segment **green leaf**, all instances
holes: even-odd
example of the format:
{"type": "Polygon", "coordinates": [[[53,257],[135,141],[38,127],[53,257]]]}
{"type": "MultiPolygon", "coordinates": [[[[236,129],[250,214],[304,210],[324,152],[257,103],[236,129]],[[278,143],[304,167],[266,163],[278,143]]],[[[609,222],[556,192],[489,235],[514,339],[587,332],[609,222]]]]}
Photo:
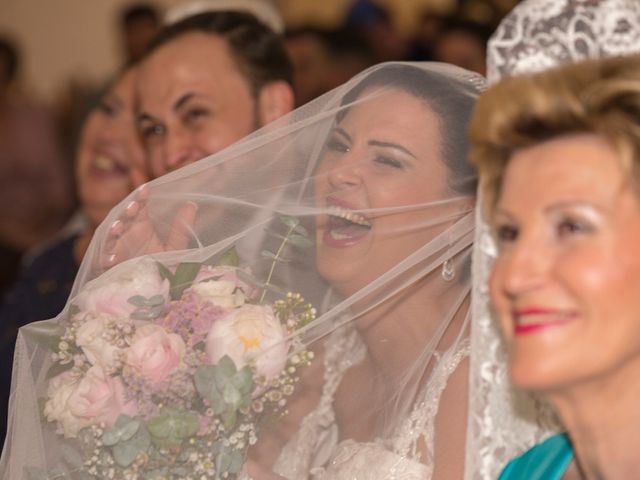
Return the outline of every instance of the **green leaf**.
{"type": "Polygon", "coordinates": [[[240,258],[235,247],[231,247],[226,251],[222,254],[218,262],[219,265],[224,266],[229,266],[238,267],[240,264],[240,258]]]}
{"type": "Polygon", "coordinates": [[[277,256],[274,253],[267,250],[263,250],[261,253],[262,256],[269,259],[273,260],[275,262],[280,262],[287,263],[291,261],[291,260],[282,256],[277,256]]]}
{"type": "Polygon", "coordinates": [[[237,420],[237,416],[236,411],[229,411],[223,418],[223,424],[226,430],[229,431],[234,428],[235,425],[237,420]]]}
{"type": "Polygon", "coordinates": [[[280,220],[288,227],[292,229],[299,225],[299,219],[295,217],[283,215],[280,215],[280,220]]]}
{"type": "Polygon", "coordinates": [[[291,234],[289,237],[288,241],[292,244],[298,247],[303,248],[308,248],[313,246],[315,244],[310,239],[298,234],[291,234]]]}
{"type": "Polygon", "coordinates": [[[308,231],[305,227],[301,225],[297,225],[294,229],[294,232],[296,232],[301,235],[307,237],[309,236],[309,232],[308,231]]]}
{"type": "Polygon", "coordinates": [[[158,267],[159,272],[162,278],[168,280],[170,283],[172,280],[174,275],[167,267],[162,264],[158,262],[155,263],[158,267]]]}
{"type": "Polygon", "coordinates": [[[48,370],[46,376],[47,380],[55,377],[69,370],[74,366],[74,362],[68,362],[70,363],[62,364],[56,361],[48,370]]]}
{"type": "Polygon", "coordinates": [[[234,386],[240,391],[243,396],[251,394],[255,388],[255,384],[253,380],[253,374],[251,369],[249,366],[245,366],[237,372],[232,379],[234,386]]]}
{"type": "Polygon", "coordinates": [[[181,297],[185,289],[189,288],[199,272],[201,265],[200,263],[192,262],[187,262],[185,263],[180,263],[177,267],[172,279],[170,279],[170,292],[172,300],[179,300],[181,297]]]}
{"type": "Polygon", "coordinates": [[[163,295],[159,294],[156,294],[148,299],[147,302],[148,306],[153,307],[160,306],[164,305],[165,300],[163,295]]]}

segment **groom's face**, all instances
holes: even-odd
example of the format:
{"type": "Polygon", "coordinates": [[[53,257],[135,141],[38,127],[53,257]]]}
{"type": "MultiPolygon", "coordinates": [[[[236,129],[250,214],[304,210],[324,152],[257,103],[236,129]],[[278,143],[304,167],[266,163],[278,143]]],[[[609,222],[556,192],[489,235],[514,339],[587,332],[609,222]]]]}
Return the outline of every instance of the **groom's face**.
{"type": "Polygon", "coordinates": [[[226,41],[218,35],[199,32],[189,32],[160,47],[141,63],[137,86],[138,107],[137,125],[144,146],[151,177],[157,177],[217,152],[240,139],[258,128],[260,116],[247,79],[239,70],[229,51],[226,41]]]}

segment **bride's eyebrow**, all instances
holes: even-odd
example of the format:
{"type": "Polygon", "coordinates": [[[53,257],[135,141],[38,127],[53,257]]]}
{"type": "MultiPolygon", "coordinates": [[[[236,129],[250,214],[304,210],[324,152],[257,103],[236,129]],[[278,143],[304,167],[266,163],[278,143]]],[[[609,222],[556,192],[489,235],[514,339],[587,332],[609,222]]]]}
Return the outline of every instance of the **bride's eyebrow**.
{"type": "Polygon", "coordinates": [[[389,142],[374,140],[369,140],[368,145],[389,148],[396,149],[403,152],[408,155],[414,158],[417,158],[411,151],[399,144],[389,142]]]}
{"type": "Polygon", "coordinates": [[[339,135],[345,138],[345,140],[349,141],[350,143],[352,139],[351,139],[350,135],[342,128],[340,127],[334,127],[332,133],[335,134],[339,135]]]}

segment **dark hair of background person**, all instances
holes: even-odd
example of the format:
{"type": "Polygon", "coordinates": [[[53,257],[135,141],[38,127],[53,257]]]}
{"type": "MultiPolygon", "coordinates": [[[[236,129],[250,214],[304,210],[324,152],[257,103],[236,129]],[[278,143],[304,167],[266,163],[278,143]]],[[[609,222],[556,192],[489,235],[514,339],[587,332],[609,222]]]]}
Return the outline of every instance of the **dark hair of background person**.
{"type": "Polygon", "coordinates": [[[264,86],[275,81],[284,81],[293,87],[293,69],[285,49],[282,37],[248,13],[233,11],[217,11],[203,13],[186,18],[163,28],[151,43],[145,56],[148,56],[163,45],[182,35],[194,32],[200,32],[219,36],[225,40],[229,48],[230,55],[236,64],[241,74],[248,80],[252,93],[255,99],[264,86]]]}
{"type": "MultiPolygon", "coordinates": [[[[441,121],[439,130],[442,141],[442,152],[444,163],[448,170],[456,175],[449,175],[448,184],[452,191],[471,196],[476,192],[477,178],[475,170],[468,162],[469,148],[467,138],[467,126],[471,119],[478,90],[469,81],[468,88],[469,95],[462,95],[463,92],[452,92],[450,80],[434,72],[425,71],[410,65],[398,65],[394,68],[387,68],[375,71],[346,94],[342,101],[343,105],[354,102],[369,87],[382,87],[401,90],[410,94],[422,101],[433,110],[441,121]]],[[[339,120],[347,113],[344,109],[337,119],[339,120]]]]}
{"type": "Polygon", "coordinates": [[[481,74],[486,75],[486,46],[492,32],[491,28],[475,21],[455,16],[451,16],[442,18],[439,30],[432,44],[432,60],[450,63],[481,74]]]}
{"type": "Polygon", "coordinates": [[[20,65],[18,48],[14,42],[8,37],[4,35],[0,35],[0,87],[6,87],[13,81],[18,71],[20,65]]]}
{"type": "Polygon", "coordinates": [[[149,44],[160,28],[161,24],[161,16],[159,10],[153,4],[145,3],[134,3],[124,7],[120,12],[118,21],[125,58],[125,66],[136,62],[143,56],[149,44]]]}

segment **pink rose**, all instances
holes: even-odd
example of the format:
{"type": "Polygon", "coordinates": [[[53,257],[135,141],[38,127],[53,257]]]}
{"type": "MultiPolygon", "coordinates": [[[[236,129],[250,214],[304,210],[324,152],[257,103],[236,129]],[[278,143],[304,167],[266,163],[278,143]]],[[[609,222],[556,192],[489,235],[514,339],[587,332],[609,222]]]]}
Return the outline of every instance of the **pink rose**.
{"type": "Polygon", "coordinates": [[[49,421],[58,421],[65,437],[70,438],[76,437],[80,430],[91,425],[102,423],[112,426],[121,414],[133,416],[137,414],[137,408],[135,400],[127,400],[125,396],[125,388],[120,378],[107,376],[99,365],[93,365],[82,378],[78,378],[68,371],[51,380],[48,387],[48,399],[45,405],[44,413],[49,421]]]}
{"type": "Polygon", "coordinates": [[[127,318],[137,307],[129,302],[129,298],[138,295],[148,298],[158,295],[162,295],[167,303],[169,296],[170,285],[168,280],[162,278],[154,261],[146,256],[136,261],[124,263],[115,267],[99,278],[91,282],[77,295],[73,301],[83,312],[97,312],[117,318],[127,318]]]}
{"type": "Polygon", "coordinates": [[[288,345],[286,341],[286,331],[269,306],[245,304],[213,324],[206,341],[206,352],[210,361],[215,364],[225,355],[229,355],[239,369],[248,364],[255,366],[257,373],[268,379],[278,376],[285,367],[288,353],[288,345]]]}
{"type": "Polygon", "coordinates": [[[161,327],[155,324],[147,324],[138,328],[133,337],[131,346],[126,352],[126,358],[125,363],[131,367],[142,377],[153,384],[161,382],[182,366],[186,348],[183,339],[178,334],[168,333],[161,327]]]}

